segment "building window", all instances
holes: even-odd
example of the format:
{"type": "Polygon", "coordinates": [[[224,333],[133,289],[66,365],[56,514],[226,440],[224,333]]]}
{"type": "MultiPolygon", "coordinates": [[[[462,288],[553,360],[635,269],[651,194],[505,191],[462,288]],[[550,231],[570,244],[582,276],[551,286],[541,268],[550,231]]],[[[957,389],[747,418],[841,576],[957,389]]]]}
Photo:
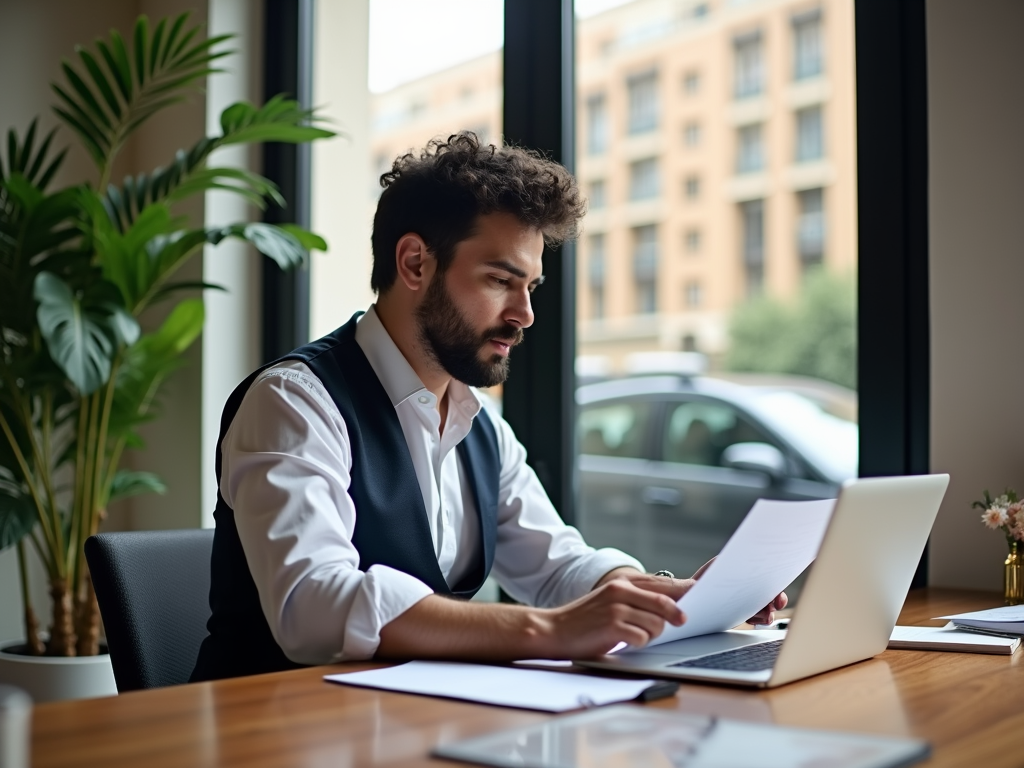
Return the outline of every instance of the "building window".
{"type": "Polygon", "coordinates": [[[702,304],[702,288],[701,283],[697,280],[690,280],[685,284],[684,295],[685,305],[689,308],[694,309],[699,308],[702,304]]]}
{"type": "Polygon", "coordinates": [[[760,95],[764,89],[764,71],[762,41],[760,32],[734,39],[734,92],[735,98],[740,99],[760,95]]]}
{"type": "Polygon", "coordinates": [[[606,185],[604,180],[595,180],[589,183],[588,206],[590,210],[596,210],[603,209],[606,205],[606,185]]]}
{"type": "Polygon", "coordinates": [[[692,334],[687,334],[682,337],[681,347],[683,351],[690,352],[694,352],[698,351],[698,348],[696,336],[692,334]]]}
{"type": "Polygon", "coordinates": [[[737,172],[741,174],[755,172],[763,170],[765,163],[763,143],[763,131],[760,123],[740,127],[737,132],[737,172]]]}
{"type": "Polygon", "coordinates": [[[591,300],[591,316],[595,319],[602,319],[605,315],[605,273],[606,269],[605,246],[605,234],[591,234],[589,238],[589,263],[588,278],[591,300]]]}
{"type": "Polygon", "coordinates": [[[742,224],[742,259],[746,275],[746,287],[748,296],[755,296],[762,293],[764,284],[764,200],[759,200],[745,202],[740,204],[740,209],[742,224]]]}
{"type": "Polygon", "coordinates": [[[803,162],[821,159],[824,155],[824,145],[822,107],[814,106],[796,111],[796,162],[803,162]]]}
{"type": "Polygon", "coordinates": [[[699,72],[695,71],[687,71],[683,78],[683,89],[685,94],[689,96],[695,95],[700,92],[701,78],[699,72]]]}
{"type": "Polygon", "coordinates": [[[699,176],[695,175],[688,175],[684,182],[684,191],[687,198],[692,201],[696,200],[700,197],[701,189],[701,184],[699,176]]]}
{"type": "Polygon", "coordinates": [[[823,201],[823,192],[821,188],[802,191],[798,193],[799,211],[799,217],[797,229],[798,251],[802,265],[805,271],[823,263],[824,259],[825,239],[825,217],[823,201]]]}
{"type": "Polygon", "coordinates": [[[608,144],[608,112],[604,94],[594,94],[587,99],[586,127],[587,131],[587,148],[590,155],[600,154],[606,151],[608,144]]]}
{"type": "Polygon", "coordinates": [[[628,95],[628,133],[634,134],[652,131],[657,127],[658,115],[657,86],[657,74],[655,70],[646,73],[629,77],[627,81],[628,95]]]}
{"type": "Polygon", "coordinates": [[[657,197],[659,193],[659,183],[657,158],[648,158],[643,160],[636,161],[630,164],[630,177],[629,196],[630,200],[639,200],[657,197]]]}
{"type": "Polygon", "coordinates": [[[656,293],[658,260],[657,247],[657,225],[644,225],[633,229],[634,278],[636,286],[636,309],[639,314],[654,314],[657,309],[656,293]]]}
{"type": "Polygon", "coordinates": [[[688,229],[685,234],[685,248],[688,253],[695,254],[700,252],[702,236],[699,229],[688,229]]]}
{"type": "Polygon", "coordinates": [[[794,80],[801,80],[819,76],[823,70],[821,12],[816,10],[811,12],[794,17],[792,21],[793,33],[794,80]]]}
{"type": "Polygon", "coordinates": [[[698,147],[701,141],[701,127],[699,123],[694,121],[686,124],[684,128],[684,143],[689,147],[698,147]]]}

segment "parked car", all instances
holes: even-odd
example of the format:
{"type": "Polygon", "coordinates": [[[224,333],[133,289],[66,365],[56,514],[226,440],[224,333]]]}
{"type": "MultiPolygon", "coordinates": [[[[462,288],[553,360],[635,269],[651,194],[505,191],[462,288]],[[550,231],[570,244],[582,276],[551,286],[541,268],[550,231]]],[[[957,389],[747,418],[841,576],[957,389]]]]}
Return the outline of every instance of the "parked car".
{"type": "Polygon", "coordinates": [[[857,475],[858,431],[856,423],[834,416],[808,397],[781,386],[747,386],[703,376],[655,375],[624,378],[585,385],[577,389],[580,490],[576,524],[591,545],[618,547],[638,557],[650,571],[664,568],[686,576],[716,554],[758,498],[801,500],[835,497],[841,482],[857,475]]]}

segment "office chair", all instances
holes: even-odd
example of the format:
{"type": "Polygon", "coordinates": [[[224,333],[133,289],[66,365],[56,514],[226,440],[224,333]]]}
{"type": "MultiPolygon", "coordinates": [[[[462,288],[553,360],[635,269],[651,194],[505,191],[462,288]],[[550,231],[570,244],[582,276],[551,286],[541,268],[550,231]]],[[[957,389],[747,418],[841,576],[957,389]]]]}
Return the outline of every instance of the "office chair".
{"type": "Polygon", "coordinates": [[[116,685],[119,692],[188,683],[202,641],[207,634],[206,625],[209,615],[210,565],[214,530],[178,530],[97,534],[89,538],[84,547],[106,633],[116,685]]]}

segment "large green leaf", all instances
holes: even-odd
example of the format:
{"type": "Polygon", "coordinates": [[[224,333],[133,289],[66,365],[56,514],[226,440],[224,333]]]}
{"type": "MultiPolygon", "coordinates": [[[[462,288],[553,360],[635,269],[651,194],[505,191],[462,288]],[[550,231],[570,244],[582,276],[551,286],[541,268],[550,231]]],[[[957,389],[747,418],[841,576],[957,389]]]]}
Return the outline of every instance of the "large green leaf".
{"type": "Polygon", "coordinates": [[[202,38],[196,34],[202,26],[187,26],[188,14],[181,14],[169,25],[162,19],[151,32],[147,16],[138,17],[129,47],[115,30],[111,32],[108,41],[96,40],[94,52],[82,47],[76,49],[78,62],[62,62],[64,84],[52,84],[60,102],[54,111],[78,135],[87,150],[101,169],[109,170],[114,158],[132,132],[159,111],[183,100],[189,92],[198,90],[202,79],[218,70],[213,68],[214,62],[232,52],[219,48],[231,35],[223,35],[202,38]]]}
{"type": "Polygon", "coordinates": [[[48,153],[57,128],[52,129],[44,138],[38,148],[34,147],[37,128],[37,119],[34,119],[30,124],[23,141],[19,141],[18,137],[13,129],[9,129],[7,145],[8,149],[6,168],[0,156],[0,182],[13,174],[20,173],[32,184],[36,185],[43,192],[61,165],[67,152],[66,148],[51,160],[48,153]]]}
{"type": "Polygon", "coordinates": [[[165,494],[167,490],[166,486],[158,476],[149,472],[122,470],[117,471],[112,482],[108,501],[114,501],[118,499],[149,493],[165,494]]]}
{"type": "Polygon", "coordinates": [[[322,121],[312,110],[302,110],[298,102],[277,95],[260,108],[246,102],[239,102],[228,107],[221,115],[222,136],[203,138],[188,151],[178,150],[172,165],[126,179],[120,188],[113,185],[107,188],[105,202],[109,215],[124,230],[147,204],[160,201],[173,202],[207,190],[220,189],[238,194],[262,209],[269,200],[283,207],[284,202],[274,184],[263,176],[241,169],[220,167],[208,168],[206,164],[212,152],[220,147],[235,144],[259,142],[297,143],[335,136],[335,132],[318,126],[322,121]]]}
{"type": "Polygon", "coordinates": [[[202,300],[186,298],[175,307],[156,331],[142,336],[138,342],[126,349],[118,372],[113,409],[109,426],[111,437],[127,439],[129,446],[142,443],[134,430],[141,424],[151,419],[155,413],[158,386],[182,363],[182,355],[195,340],[202,330],[205,314],[202,300]]]}
{"type": "Polygon", "coordinates": [[[31,531],[37,519],[35,507],[30,498],[13,485],[6,482],[0,482],[0,551],[16,544],[31,531]]]}
{"type": "Polygon", "coordinates": [[[108,284],[99,283],[90,293],[78,295],[61,279],[48,272],[43,272],[36,276],[33,296],[40,302],[37,315],[40,330],[51,357],[82,395],[92,394],[109,380],[113,357],[121,345],[134,343],[139,331],[137,321],[112,301],[117,290],[108,284]]]}

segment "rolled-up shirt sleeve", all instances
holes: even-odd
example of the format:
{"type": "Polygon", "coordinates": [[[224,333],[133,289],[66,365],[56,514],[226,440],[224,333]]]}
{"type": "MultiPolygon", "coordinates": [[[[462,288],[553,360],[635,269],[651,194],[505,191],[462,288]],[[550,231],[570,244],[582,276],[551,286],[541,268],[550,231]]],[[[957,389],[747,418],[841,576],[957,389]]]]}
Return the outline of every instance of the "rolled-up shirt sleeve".
{"type": "Polygon", "coordinates": [[[553,607],[570,602],[588,593],[603,575],[616,568],[627,566],[643,571],[642,563],[619,550],[610,548],[595,549],[586,544],[578,530],[562,521],[532,468],[526,462],[526,452],[505,420],[491,413],[498,434],[501,463],[498,514],[497,542],[492,573],[500,585],[517,601],[541,607],[553,607]]]}
{"type": "Polygon", "coordinates": [[[233,511],[238,534],[272,634],[288,658],[297,663],[311,665],[371,658],[379,645],[381,628],[432,592],[426,584],[410,575],[386,566],[374,565],[365,572],[359,570],[359,554],[351,542],[357,514],[350,494],[351,450],[345,422],[318,380],[299,363],[266,371],[249,389],[223,441],[220,491],[233,511]]]}

